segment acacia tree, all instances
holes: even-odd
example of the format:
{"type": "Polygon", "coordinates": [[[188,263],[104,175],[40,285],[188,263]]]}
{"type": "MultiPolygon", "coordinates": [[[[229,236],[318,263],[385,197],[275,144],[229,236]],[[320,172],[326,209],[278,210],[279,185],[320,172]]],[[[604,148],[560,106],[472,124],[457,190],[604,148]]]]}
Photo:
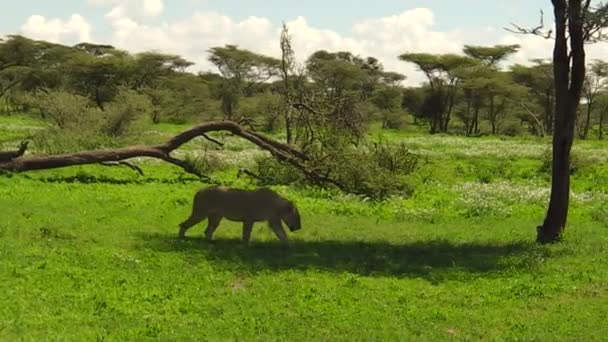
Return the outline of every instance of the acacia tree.
{"type": "Polygon", "coordinates": [[[608,88],[598,95],[597,103],[598,105],[597,111],[598,111],[599,122],[598,135],[598,139],[603,139],[603,126],[604,120],[608,115],[608,88]]]}
{"type": "Polygon", "coordinates": [[[608,84],[608,63],[597,59],[588,65],[589,71],[586,76],[583,86],[583,95],[586,101],[586,114],[582,128],[579,133],[579,136],[582,140],[587,138],[591,123],[591,116],[598,95],[608,84]]]}
{"type": "Polygon", "coordinates": [[[475,60],[469,57],[450,54],[436,55],[425,53],[406,53],[399,56],[400,60],[415,64],[425,75],[429,82],[429,88],[422,109],[423,114],[430,122],[430,133],[447,132],[451,118],[451,114],[454,107],[458,87],[461,80],[457,71],[464,67],[475,65],[475,60]]]}
{"type": "Polygon", "coordinates": [[[216,66],[223,77],[223,81],[220,85],[220,98],[222,102],[222,110],[228,119],[232,119],[235,110],[241,96],[252,94],[256,86],[278,75],[280,63],[280,61],[274,58],[255,53],[245,49],[241,49],[234,45],[227,45],[224,47],[212,47],[209,51],[210,55],[208,60],[216,66]]]}
{"type": "Polygon", "coordinates": [[[542,18],[540,27],[530,29],[525,29],[515,26],[517,32],[529,34],[541,35],[548,38],[554,38],[553,65],[555,92],[555,125],[552,143],[552,175],[550,200],[545,219],[542,225],[537,227],[537,243],[551,243],[559,241],[565,228],[568,214],[570,189],[570,154],[573,141],[576,116],[582,93],[586,70],[585,61],[585,43],[608,39],[605,30],[608,25],[608,3],[602,3],[592,6],[591,0],[552,0],[555,23],[555,29],[544,33],[542,18]]]}
{"type": "MultiPolygon", "coordinates": [[[[527,87],[531,96],[535,101],[541,112],[540,118],[538,118],[542,125],[541,132],[546,132],[550,134],[553,132],[555,101],[555,93],[553,71],[553,67],[552,63],[542,59],[535,59],[532,66],[526,66],[517,64],[511,67],[511,75],[516,82],[527,87]]],[[[536,116],[534,116],[535,121],[537,120],[536,116]]]]}

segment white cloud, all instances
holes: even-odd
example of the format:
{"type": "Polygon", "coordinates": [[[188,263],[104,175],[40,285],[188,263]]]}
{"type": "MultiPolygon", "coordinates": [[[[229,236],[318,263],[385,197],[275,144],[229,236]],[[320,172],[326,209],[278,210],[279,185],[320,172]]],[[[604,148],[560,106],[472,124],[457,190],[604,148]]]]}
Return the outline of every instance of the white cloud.
{"type": "MultiPolygon", "coordinates": [[[[417,83],[423,80],[423,75],[414,71],[414,67],[398,60],[396,56],[407,51],[415,51],[436,53],[459,52],[463,46],[458,31],[450,32],[433,31],[434,19],[432,11],[425,8],[417,8],[394,16],[364,20],[355,24],[350,35],[346,36],[332,30],[313,27],[301,16],[287,22],[293,41],[293,47],[301,62],[312,53],[321,49],[332,51],[343,50],[366,56],[375,56],[382,61],[387,69],[407,73],[411,83],[417,83]]],[[[213,66],[206,60],[209,47],[231,44],[276,57],[280,56],[279,41],[280,27],[266,18],[252,16],[239,21],[216,12],[198,12],[188,17],[172,22],[154,26],[143,24],[115,7],[106,17],[113,28],[112,44],[133,51],[155,50],[179,54],[197,63],[197,68],[203,70],[212,70],[213,66]]],[[[94,1],[112,1],[110,0],[90,0],[94,1]]]]}
{"type": "Polygon", "coordinates": [[[97,6],[110,6],[111,10],[105,15],[109,18],[114,19],[126,17],[133,17],[137,18],[150,17],[155,17],[161,14],[164,10],[164,4],[163,0],[86,0],[90,5],[97,6]]]}
{"type": "Polygon", "coordinates": [[[517,35],[509,33],[501,38],[499,44],[516,44],[520,45],[520,50],[510,57],[509,61],[513,63],[528,64],[531,59],[549,59],[552,57],[553,45],[554,41],[549,39],[545,39],[541,37],[533,35],[517,35]]]}
{"type": "Polygon", "coordinates": [[[83,17],[77,14],[73,14],[68,20],[56,19],[48,19],[39,15],[31,15],[20,28],[22,34],[28,37],[36,39],[45,40],[58,43],[76,43],[80,42],[91,41],[91,35],[92,27],[83,17]]]}

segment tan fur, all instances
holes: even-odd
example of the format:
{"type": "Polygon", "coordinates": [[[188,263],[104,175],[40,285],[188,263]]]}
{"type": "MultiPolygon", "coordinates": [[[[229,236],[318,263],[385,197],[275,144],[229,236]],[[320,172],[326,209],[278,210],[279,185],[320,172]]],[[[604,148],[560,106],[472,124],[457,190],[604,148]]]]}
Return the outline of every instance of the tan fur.
{"type": "Polygon", "coordinates": [[[268,188],[261,188],[254,190],[246,190],[236,189],[220,186],[215,186],[198,191],[194,197],[192,213],[188,219],[180,224],[179,239],[184,238],[187,229],[208,218],[208,225],[204,235],[210,241],[222,218],[232,221],[243,222],[243,229],[242,238],[245,243],[249,242],[254,222],[268,221],[270,227],[283,244],[287,244],[287,237],[283,228],[281,221],[285,222],[292,232],[301,228],[299,213],[295,205],[268,188]]]}

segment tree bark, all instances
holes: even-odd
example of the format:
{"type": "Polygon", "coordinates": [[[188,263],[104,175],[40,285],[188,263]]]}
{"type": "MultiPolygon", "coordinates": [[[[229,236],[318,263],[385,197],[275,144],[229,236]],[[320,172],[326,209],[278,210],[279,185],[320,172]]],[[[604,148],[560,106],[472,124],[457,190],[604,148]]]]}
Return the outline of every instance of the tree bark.
{"type": "Polygon", "coordinates": [[[570,175],[570,154],[574,136],[574,130],[576,114],[581,95],[582,87],[585,75],[585,58],[582,9],[580,0],[569,1],[561,0],[552,0],[555,18],[555,42],[553,56],[554,63],[553,67],[556,95],[555,126],[552,144],[553,149],[551,193],[548,210],[543,225],[537,227],[537,243],[551,243],[559,241],[566,225],[569,205],[570,175]],[[570,51],[568,51],[568,36],[570,41],[570,51]]]}

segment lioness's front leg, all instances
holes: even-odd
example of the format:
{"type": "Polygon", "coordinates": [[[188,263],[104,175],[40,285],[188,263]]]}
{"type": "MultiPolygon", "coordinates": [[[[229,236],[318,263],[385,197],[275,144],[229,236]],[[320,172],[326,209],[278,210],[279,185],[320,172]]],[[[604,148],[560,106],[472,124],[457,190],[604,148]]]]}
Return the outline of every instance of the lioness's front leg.
{"type": "Polygon", "coordinates": [[[179,224],[179,229],[178,238],[183,240],[188,229],[205,219],[207,217],[203,214],[195,213],[193,213],[187,220],[179,224]]]}
{"type": "Polygon", "coordinates": [[[284,246],[288,246],[288,240],[280,219],[273,219],[269,221],[269,224],[271,228],[284,246]]]}
{"type": "Polygon", "coordinates": [[[211,215],[208,218],[208,225],[205,231],[205,236],[207,241],[211,241],[212,237],[220,222],[222,218],[221,216],[211,215]]]}
{"type": "Polygon", "coordinates": [[[245,244],[248,244],[250,240],[251,233],[253,228],[253,222],[244,222],[243,225],[242,239],[245,244]]]}

